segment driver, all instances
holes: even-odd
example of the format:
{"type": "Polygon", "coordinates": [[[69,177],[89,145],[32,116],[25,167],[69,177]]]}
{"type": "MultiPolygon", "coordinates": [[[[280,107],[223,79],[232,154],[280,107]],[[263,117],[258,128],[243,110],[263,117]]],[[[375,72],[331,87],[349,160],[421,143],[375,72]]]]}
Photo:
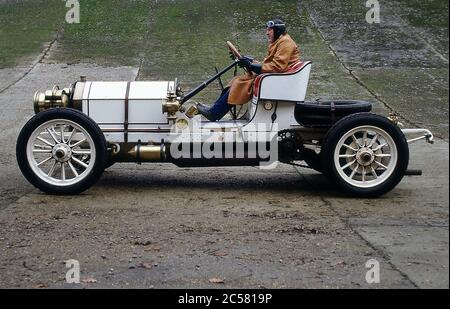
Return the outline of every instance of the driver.
{"type": "Polygon", "coordinates": [[[216,121],[221,119],[230,109],[234,105],[241,105],[247,103],[252,97],[253,87],[253,83],[257,75],[264,73],[279,73],[287,71],[292,65],[300,61],[300,54],[297,45],[289,35],[286,30],[286,25],[284,21],[280,19],[274,19],[266,22],[266,33],[269,43],[267,56],[262,63],[254,62],[252,58],[244,56],[239,59],[238,65],[247,69],[247,73],[243,75],[234,77],[231,81],[228,88],[224,90],[218,100],[210,107],[200,103],[197,106],[198,111],[210,121],[216,121]]]}

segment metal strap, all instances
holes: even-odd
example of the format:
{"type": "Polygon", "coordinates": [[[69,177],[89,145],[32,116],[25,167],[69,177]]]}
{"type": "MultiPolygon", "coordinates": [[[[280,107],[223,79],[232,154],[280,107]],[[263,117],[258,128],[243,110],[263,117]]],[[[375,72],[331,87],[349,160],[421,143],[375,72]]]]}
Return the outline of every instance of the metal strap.
{"type": "Polygon", "coordinates": [[[125,110],[124,129],[124,140],[126,144],[128,141],[128,129],[129,121],[128,123],[129,113],[129,95],[131,82],[127,82],[127,85],[125,99],[125,110]]]}
{"type": "Polygon", "coordinates": [[[331,124],[334,125],[336,121],[335,110],[335,103],[333,102],[331,102],[330,107],[331,107],[330,112],[331,110],[331,124]]]}

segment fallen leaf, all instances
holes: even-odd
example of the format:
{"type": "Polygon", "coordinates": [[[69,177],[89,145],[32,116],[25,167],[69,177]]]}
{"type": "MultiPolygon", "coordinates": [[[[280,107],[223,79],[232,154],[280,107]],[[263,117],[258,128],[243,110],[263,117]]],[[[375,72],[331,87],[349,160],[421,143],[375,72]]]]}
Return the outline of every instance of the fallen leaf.
{"type": "Polygon", "coordinates": [[[159,246],[154,246],[150,247],[146,249],[143,250],[147,252],[152,251],[157,251],[157,252],[161,251],[162,248],[159,246]]]}
{"type": "Polygon", "coordinates": [[[138,265],[139,268],[150,269],[152,268],[152,265],[148,263],[142,262],[138,265]]]}
{"type": "Polygon", "coordinates": [[[135,241],[134,244],[140,246],[148,246],[153,243],[149,240],[145,240],[147,241],[139,240],[141,241],[135,241]]]}
{"type": "Polygon", "coordinates": [[[223,284],[224,282],[224,280],[220,278],[210,278],[209,281],[210,283],[219,284],[223,284]]]}
{"type": "Polygon", "coordinates": [[[228,255],[229,254],[225,251],[217,251],[213,253],[214,256],[223,257],[228,255]]]}
{"type": "Polygon", "coordinates": [[[85,283],[89,283],[87,284],[92,283],[97,283],[97,280],[93,278],[86,278],[88,279],[83,279],[82,282],[85,283]]]}
{"type": "Polygon", "coordinates": [[[36,289],[48,288],[48,284],[38,284],[34,286],[32,287],[36,289]]]}
{"type": "Polygon", "coordinates": [[[340,261],[338,262],[337,262],[335,266],[345,266],[346,264],[346,262],[344,261],[340,261]]]}

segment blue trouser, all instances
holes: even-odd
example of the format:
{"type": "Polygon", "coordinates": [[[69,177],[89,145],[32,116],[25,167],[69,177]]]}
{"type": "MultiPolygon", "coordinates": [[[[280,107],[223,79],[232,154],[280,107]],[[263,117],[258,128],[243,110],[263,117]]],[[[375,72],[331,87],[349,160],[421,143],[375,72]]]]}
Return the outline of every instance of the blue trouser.
{"type": "Polygon", "coordinates": [[[209,110],[210,114],[214,117],[214,121],[220,120],[231,108],[233,106],[228,104],[229,90],[230,89],[225,89],[222,93],[218,100],[211,106],[209,110]]]}

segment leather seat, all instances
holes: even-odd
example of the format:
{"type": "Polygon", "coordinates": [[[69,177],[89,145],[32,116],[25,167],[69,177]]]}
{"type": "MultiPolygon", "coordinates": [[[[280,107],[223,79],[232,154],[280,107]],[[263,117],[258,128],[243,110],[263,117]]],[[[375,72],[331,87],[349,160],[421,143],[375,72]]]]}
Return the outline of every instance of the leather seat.
{"type": "Polygon", "coordinates": [[[298,62],[292,65],[286,72],[280,73],[265,73],[257,76],[254,83],[253,90],[254,101],[259,99],[264,100],[292,101],[296,102],[300,102],[304,101],[312,62],[310,61],[303,62],[298,62]]]}

